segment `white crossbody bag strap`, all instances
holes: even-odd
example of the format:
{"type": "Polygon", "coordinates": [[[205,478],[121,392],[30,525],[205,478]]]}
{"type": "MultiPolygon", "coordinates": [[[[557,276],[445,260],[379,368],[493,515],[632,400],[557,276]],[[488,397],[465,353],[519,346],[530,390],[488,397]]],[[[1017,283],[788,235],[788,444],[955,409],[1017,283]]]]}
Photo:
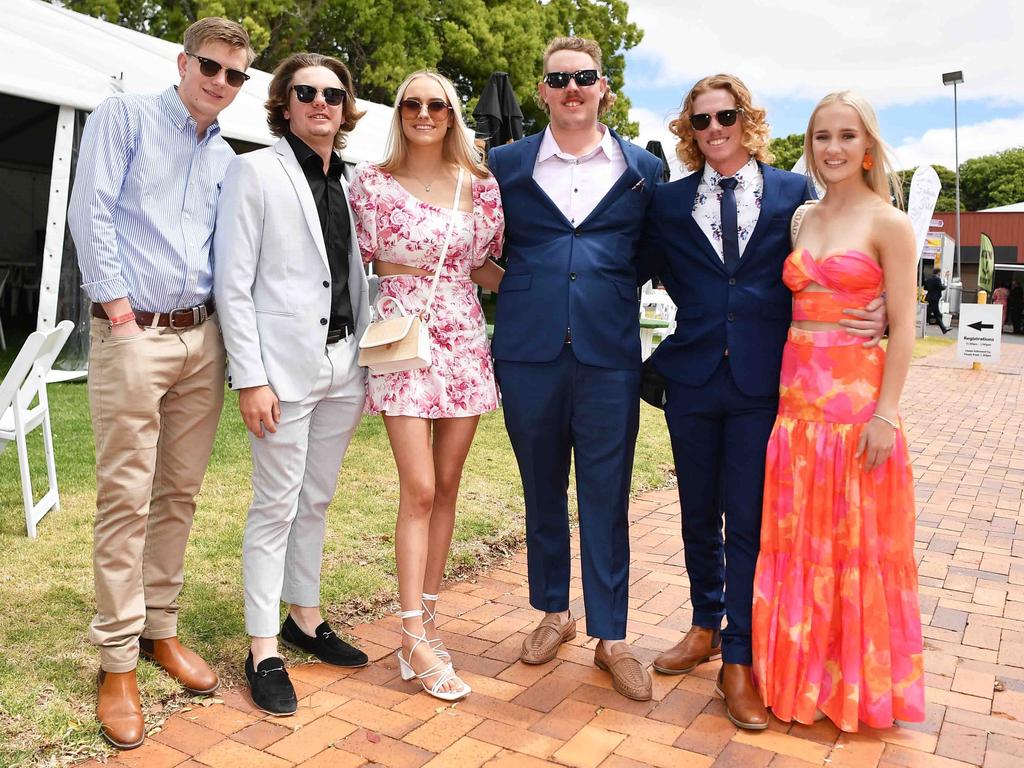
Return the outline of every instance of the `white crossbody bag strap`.
{"type": "Polygon", "coordinates": [[[421,313],[421,318],[425,321],[429,319],[429,311],[435,296],[440,275],[445,261],[453,230],[456,215],[458,211],[464,174],[464,169],[460,166],[457,178],[451,213],[444,241],[437,264],[431,289],[427,300],[421,313]]]}

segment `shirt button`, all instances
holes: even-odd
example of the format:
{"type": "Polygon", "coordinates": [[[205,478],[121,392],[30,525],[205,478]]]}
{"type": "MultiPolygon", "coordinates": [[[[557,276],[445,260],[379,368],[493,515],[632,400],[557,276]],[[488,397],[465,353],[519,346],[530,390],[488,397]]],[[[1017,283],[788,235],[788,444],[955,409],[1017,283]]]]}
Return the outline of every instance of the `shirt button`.
{"type": "Polygon", "coordinates": [[[579,230],[574,230],[574,235],[575,237],[579,237],[581,233],[579,230]]]}
{"type": "Polygon", "coordinates": [[[734,313],[728,313],[727,318],[728,322],[732,322],[736,319],[734,313]]]}
{"type": "Polygon", "coordinates": [[[323,287],[330,287],[330,284],[327,280],[323,281],[323,287]]]}
{"type": "Polygon", "coordinates": [[[325,318],[321,318],[320,320],[320,324],[322,325],[326,325],[328,324],[328,320],[325,318]]]}
{"type": "Polygon", "coordinates": [[[731,286],[735,286],[736,284],[736,279],[734,278],[730,278],[728,282],[729,285],[731,286]]]}
{"type": "Polygon", "coordinates": [[[570,280],[574,280],[573,281],[577,279],[577,274],[574,272],[573,272],[569,274],[570,280]]]}

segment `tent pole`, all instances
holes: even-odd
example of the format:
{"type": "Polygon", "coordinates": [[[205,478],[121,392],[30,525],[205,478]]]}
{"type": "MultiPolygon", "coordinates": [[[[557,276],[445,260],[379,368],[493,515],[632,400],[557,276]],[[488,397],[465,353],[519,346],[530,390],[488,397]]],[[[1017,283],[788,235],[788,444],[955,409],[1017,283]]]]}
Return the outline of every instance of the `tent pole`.
{"type": "Polygon", "coordinates": [[[74,135],[75,108],[61,105],[58,115],[52,166],[43,257],[41,270],[37,320],[37,331],[52,331],[56,326],[56,319],[69,193],[74,135]]]}

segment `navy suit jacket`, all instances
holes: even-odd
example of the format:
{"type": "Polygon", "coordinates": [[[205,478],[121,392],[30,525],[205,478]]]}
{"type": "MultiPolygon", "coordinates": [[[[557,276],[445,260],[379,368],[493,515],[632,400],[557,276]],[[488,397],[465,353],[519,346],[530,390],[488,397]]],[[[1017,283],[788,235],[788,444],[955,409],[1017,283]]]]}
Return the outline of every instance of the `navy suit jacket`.
{"type": "Polygon", "coordinates": [[[667,378],[695,388],[707,382],[720,364],[727,349],[732,378],[742,393],[753,396],[774,396],[778,394],[781,360],[792,312],[792,295],[782,281],[783,263],[790,251],[790,220],[797,206],[814,196],[805,177],[759,163],[764,181],[761,210],[754,230],[734,271],[728,270],[691,214],[701,177],[701,172],[658,187],[648,213],[647,240],[643,247],[650,274],[658,274],[677,308],[675,332],[658,346],[653,356],[653,366],[667,378]]]}
{"type": "Polygon", "coordinates": [[[517,362],[551,362],[562,352],[567,328],[571,328],[572,350],[578,361],[587,365],[624,370],[638,369],[641,362],[639,327],[637,250],[648,206],[662,170],[661,162],[648,152],[625,141],[612,131],[622,150],[628,167],[585,221],[573,226],[532,177],[543,132],[491,150],[488,165],[499,184],[505,216],[504,255],[508,262],[498,297],[492,351],[496,359],[517,362]]]}

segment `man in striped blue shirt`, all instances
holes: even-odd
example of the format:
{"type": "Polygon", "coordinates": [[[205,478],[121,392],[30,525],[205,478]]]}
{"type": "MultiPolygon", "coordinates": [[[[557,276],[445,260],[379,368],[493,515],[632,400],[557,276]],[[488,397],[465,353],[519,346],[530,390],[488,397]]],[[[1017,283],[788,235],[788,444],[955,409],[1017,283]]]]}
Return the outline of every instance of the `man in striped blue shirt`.
{"type": "Polygon", "coordinates": [[[193,695],[209,695],[220,685],[215,671],[177,640],[177,600],[183,581],[183,556],[195,509],[195,498],[206,470],[223,401],[225,354],[218,324],[214,322],[212,241],[220,183],[234,153],[221,135],[216,117],[231,103],[248,76],[244,73],[254,58],[248,35],[239,24],[222,18],[206,18],[188,27],[177,63],[181,83],[155,95],[116,95],[99,105],[86,124],[68,215],[87,294],[92,300],[89,397],[96,446],[97,504],[94,532],[94,569],[97,612],[90,626],[90,641],[99,647],[101,659],[97,713],[104,737],[119,749],[141,746],[145,732],[135,670],[139,653],[157,663],[193,695]]]}

